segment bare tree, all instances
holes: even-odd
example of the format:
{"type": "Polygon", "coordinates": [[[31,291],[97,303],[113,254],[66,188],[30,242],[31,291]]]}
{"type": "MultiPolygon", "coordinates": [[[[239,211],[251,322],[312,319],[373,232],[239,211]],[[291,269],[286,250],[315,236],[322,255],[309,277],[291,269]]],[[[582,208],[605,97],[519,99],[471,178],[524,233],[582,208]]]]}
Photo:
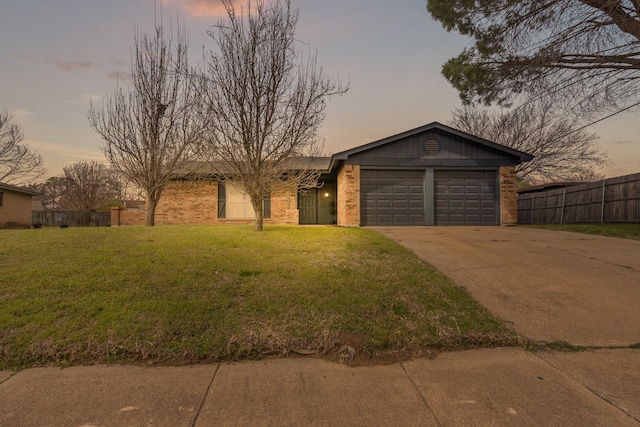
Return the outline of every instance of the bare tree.
{"type": "Polygon", "coordinates": [[[323,146],[319,136],[319,128],[325,116],[325,101],[330,96],[345,93],[348,89],[337,80],[325,77],[322,68],[317,67],[317,53],[304,54],[296,48],[295,31],[298,19],[298,10],[292,10],[290,0],[266,3],[262,0],[248,0],[246,7],[237,12],[231,0],[222,0],[229,18],[221,21],[209,33],[217,48],[206,55],[200,90],[207,118],[207,150],[213,159],[219,175],[238,184],[250,198],[255,214],[255,231],[261,231],[263,226],[263,203],[265,196],[283,186],[305,188],[317,185],[318,172],[309,167],[309,158],[320,155],[323,146]]]}
{"type": "Polygon", "coordinates": [[[42,204],[43,210],[56,210],[60,208],[60,202],[66,189],[66,182],[65,178],[59,176],[55,176],[47,179],[43,182],[29,184],[26,188],[33,191],[41,194],[34,197],[34,200],[39,200],[42,204]]]}
{"type": "Polygon", "coordinates": [[[533,160],[519,164],[516,168],[518,180],[533,183],[558,180],[567,180],[577,176],[585,176],[591,173],[595,167],[605,164],[607,160],[606,154],[600,151],[594,144],[598,137],[580,130],[580,124],[577,118],[561,114],[551,108],[548,104],[536,103],[526,103],[520,107],[510,110],[495,110],[486,108],[467,106],[453,111],[452,126],[469,133],[530,154],[534,156],[533,160]]]}
{"type": "Polygon", "coordinates": [[[185,32],[178,28],[177,43],[173,46],[173,35],[167,36],[162,25],[156,25],[153,37],[136,31],[134,56],[131,69],[133,89],[126,93],[120,88],[98,108],[92,102],[88,115],[90,126],[100,134],[104,141],[103,151],[112,166],[145,191],[147,200],[147,225],[154,225],[156,207],[166,184],[172,178],[177,167],[183,162],[194,158],[197,152],[199,132],[194,106],[195,94],[188,75],[187,42],[185,32]]]}
{"type": "Polygon", "coordinates": [[[29,149],[27,145],[22,143],[23,139],[23,133],[17,124],[13,123],[13,117],[8,111],[0,111],[0,182],[10,183],[16,185],[20,185],[32,182],[41,177],[46,173],[41,155],[29,149]]]}
{"type": "Polygon", "coordinates": [[[475,44],[447,62],[443,68],[443,74],[458,91],[465,102],[497,102],[508,103],[517,93],[526,92],[540,96],[555,96],[555,101],[564,103],[574,111],[596,111],[602,108],[640,106],[640,2],[636,0],[548,0],[544,1],[514,0],[480,1],[452,0],[427,0],[427,10],[449,31],[453,30],[474,39],[475,44]]]}
{"type": "Polygon", "coordinates": [[[79,162],[63,168],[62,178],[64,187],[59,202],[60,208],[73,211],[90,211],[95,210],[102,204],[109,201],[118,199],[120,195],[120,183],[111,172],[106,165],[95,162],[79,162]]]}

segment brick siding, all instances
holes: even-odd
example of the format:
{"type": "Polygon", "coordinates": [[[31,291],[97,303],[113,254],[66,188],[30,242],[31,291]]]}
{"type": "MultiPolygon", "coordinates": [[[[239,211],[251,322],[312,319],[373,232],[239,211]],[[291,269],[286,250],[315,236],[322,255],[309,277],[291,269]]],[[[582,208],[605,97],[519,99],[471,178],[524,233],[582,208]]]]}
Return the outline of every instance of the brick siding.
{"type": "Polygon", "coordinates": [[[500,202],[501,224],[504,225],[510,225],[517,224],[517,203],[516,180],[516,175],[515,166],[504,166],[500,168],[500,202]]]}
{"type": "MultiPolygon", "coordinates": [[[[199,225],[222,224],[249,224],[254,222],[254,218],[244,219],[218,219],[218,181],[174,181],[165,186],[156,210],[155,225],[199,225]]],[[[283,190],[274,192],[271,197],[271,218],[265,218],[264,224],[298,224],[298,212],[296,208],[296,192],[283,190]]],[[[144,225],[146,221],[146,211],[127,211],[113,207],[111,214],[111,219],[112,226],[125,225],[144,225]]]]}
{"type": "Polygon", "coordinates": [[[360,166],[356,165],[343,165],[338,173],[337,186],[338,190],[337,199],[337,219],[338,225],[347,226],[360,226],[360,166]]]}

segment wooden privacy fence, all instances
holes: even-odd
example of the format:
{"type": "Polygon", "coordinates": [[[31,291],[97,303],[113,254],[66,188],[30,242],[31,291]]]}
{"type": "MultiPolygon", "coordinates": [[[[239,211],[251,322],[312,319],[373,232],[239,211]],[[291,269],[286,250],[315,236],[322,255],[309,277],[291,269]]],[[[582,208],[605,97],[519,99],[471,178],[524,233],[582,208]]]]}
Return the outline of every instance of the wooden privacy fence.
{"type": "Polygon", "coordinates": [[[519,224],[551,224],[574,223],[640,223],[640,173],[613,178],[602,181],[582,184],[575,186],[544,191],[520,194],[517,201],[518,210],[517,215],[519,224]]]}
{"type": "Polygon", "coordinates": [[[62,211],[32,211],[32,223],[44,226],[57,226],[64,225],[72,227],[83,227],[94,226],[99,227],[106,226],[110,226],[111,222],[111,216],[110,212],[84,212],[62,211]]]}

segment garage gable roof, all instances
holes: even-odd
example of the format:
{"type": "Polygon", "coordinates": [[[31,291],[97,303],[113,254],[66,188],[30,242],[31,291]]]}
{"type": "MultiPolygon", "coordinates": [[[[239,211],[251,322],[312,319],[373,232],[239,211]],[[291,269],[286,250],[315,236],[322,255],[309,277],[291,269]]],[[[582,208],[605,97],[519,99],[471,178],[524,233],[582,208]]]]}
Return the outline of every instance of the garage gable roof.
{"type": "Polygon", "coordinates": [[[532,155],[516,150],[494,142],[481,138],[442,124],[438,122],[432,122],[432,123],[410,130],[378,140],[373,142],[334,154],[332,158],[332,169],[336,160],[346,160],[351,156],[369,150],[419,134],[429,131],[436,130],[480,145],[503,153],[508,156],[517,159],[519,163],[529,161],[533,159],[532,155]]]}

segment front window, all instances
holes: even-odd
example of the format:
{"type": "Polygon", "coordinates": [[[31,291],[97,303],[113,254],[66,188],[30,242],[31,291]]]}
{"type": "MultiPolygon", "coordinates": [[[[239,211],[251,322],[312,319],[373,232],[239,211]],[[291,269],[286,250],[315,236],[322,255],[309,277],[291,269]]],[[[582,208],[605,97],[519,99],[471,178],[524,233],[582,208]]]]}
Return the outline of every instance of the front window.
{"type": "MultiPolygon", "coordinates": [[[[243,191],[241,185],[231,182],[218,182],[218,204],[219,202],[218,215],[219,218],[234,219],[251,219],[255,218],[255,212],[252,205],[250,197],[243,191]]],[[[270,218],[270,197],[268,196],[264,199],[263,212],[263,218],[270,218]]]]}
{"type": "Polygon", "coordinates": [[[226,218],[233,219],[255,218],[255,212],[251,203],[251,199],[242,189],[239,185],[230,182],[226,184],[226,218]]]}

